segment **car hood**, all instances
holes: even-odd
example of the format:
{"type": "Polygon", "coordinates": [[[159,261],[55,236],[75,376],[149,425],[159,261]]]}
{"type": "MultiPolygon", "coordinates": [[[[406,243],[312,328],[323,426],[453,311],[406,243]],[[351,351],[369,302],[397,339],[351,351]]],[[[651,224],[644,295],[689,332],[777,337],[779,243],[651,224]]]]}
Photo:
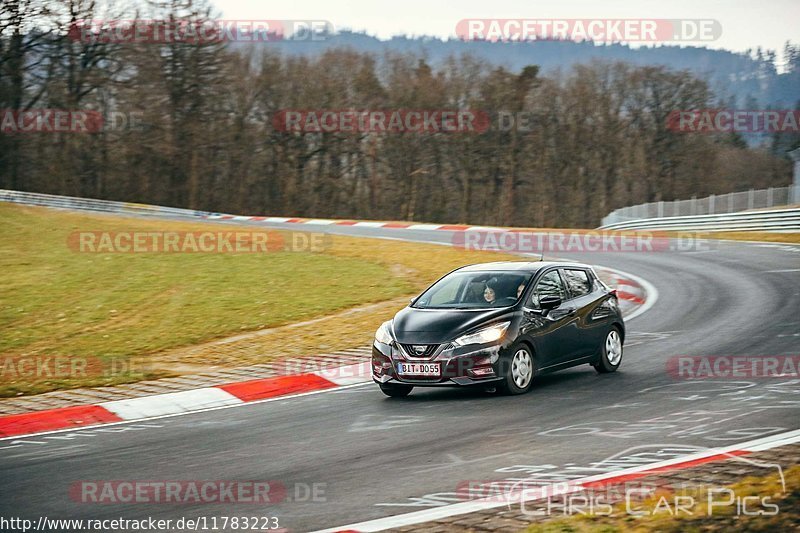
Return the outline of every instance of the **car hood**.
{"type": "Polygon", "coordinates": [[[513,308],[464,310],[446,309],[419,309],[407,307],[395,315],[393,322],[393,329],[395,338],[398,342],[406,344],[439,344],[451,341],[463,334],[495,319],[509,315],[513,312],[513,308]]]}

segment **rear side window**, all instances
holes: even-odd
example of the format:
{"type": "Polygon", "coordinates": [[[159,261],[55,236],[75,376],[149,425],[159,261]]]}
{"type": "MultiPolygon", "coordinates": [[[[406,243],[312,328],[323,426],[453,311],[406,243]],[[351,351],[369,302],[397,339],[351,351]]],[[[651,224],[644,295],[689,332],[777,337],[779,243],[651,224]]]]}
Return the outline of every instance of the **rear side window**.
{"type": "Polygon", "coordinates": [[[573,297],[577,297],[589,294],[592,290],[592,282],[588,273],[583,270],[564,269],[564,275],[568,288],[568,289],[573,297]]]}

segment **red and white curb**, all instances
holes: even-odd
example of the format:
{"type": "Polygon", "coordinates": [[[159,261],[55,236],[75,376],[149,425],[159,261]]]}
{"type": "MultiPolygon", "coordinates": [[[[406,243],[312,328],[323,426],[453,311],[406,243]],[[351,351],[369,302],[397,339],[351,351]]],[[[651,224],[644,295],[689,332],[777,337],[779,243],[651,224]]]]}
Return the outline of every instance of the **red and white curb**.
{"type": "Polygon", "coordinates": [[[79,428],[104,424],[145,419],[237,405],[267,399],[335,388],[370,381],[371,377],[370,362],[356,364],[299,374],[271,377],[185,391],[105,402],[94,405],[74,406],[0,417],[0,438],[15,437],[63,429],[79,428]]]}
{"type": "Polygon", "coordinates": [[[617,293],[618,298],[626,305],[621,306],[624,318],[626,322],[646,312],[654,305],[658,298],[659,294],[655,286],[648,281],[636,275],[613,268],[594,265],[595,271],[604,271],[607,278],[610,278],[610,283],[617,293]]]}
{"type": "Polygon", "coordinates": [[[210,215],[204,215],[200,218],[211,220],[225,220],[243,222],[260,222],[290,224],[302,224],[314,226],[326,226],[330,225],[341,226],[419,230],[469,231],[473,230],[492,231],[507,231],[501,228],[453,224],[430,224],[406,222],[366,221],[334,219],[317,219],[282,217],[247,216],[243,215],[214,214],[210,215]]]}
{"type": "Polygon", "coordinates": [[[616,288],[618,298],[624,300],[631,302],[638,305],[643,305],[647,298],[646,292],[641,285],[628,278],[621,277],[615,274],[612,274],[616,288]]]}
{"type": "Polygon", "coordinates": [[[555,495],[560,495],[632,480],[656,474],[691,468],[702,464],[736,458],[761,466],[775,467],[780,473],[783,482],[783,474],[780,465],[763,463],[742,458],[748,454],[800,442],[800,430],[791,431],[722,448],[710,449],[681,457],[615,471],[570,481],[562,484],[556,483],[547,486],[513,492],[501,498],[492,497],[468,501],[322,530],[315,533],[375,532],[393,528],[398,528],[475,512],[542,500],[555,495]]]}

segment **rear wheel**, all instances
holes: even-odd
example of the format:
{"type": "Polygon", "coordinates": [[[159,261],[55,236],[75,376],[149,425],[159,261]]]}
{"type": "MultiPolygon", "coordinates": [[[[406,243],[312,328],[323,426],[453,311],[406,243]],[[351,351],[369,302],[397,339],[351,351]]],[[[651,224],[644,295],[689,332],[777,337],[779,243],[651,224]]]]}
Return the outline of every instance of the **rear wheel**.
{"type": "Polygon", "coordinates": [[[390,397],[404,397],[409,395],[413,388],[413,386],[384,383],[383,383],[378,385],[382,392],[386,395],[390,397]]]}
{"type": "Polygon", "coordinates": [[[600,356],[598,362],[593,365],[595,369],[598,373],[610,373],[616,371],[622,361],[623,347],[621,336],[618,329],[613,326],[606,336],[603,344],[600,348],[600,356]]]}
{"type": "Polygon", "coordinates": [[[535,373],[535,365],[531,350],[524,343],[511,348],[511,356],[507,361],[504,375],[505,379],[498,384],[502,391],[509,394],[523,394],[529,390],[535,373]]]}

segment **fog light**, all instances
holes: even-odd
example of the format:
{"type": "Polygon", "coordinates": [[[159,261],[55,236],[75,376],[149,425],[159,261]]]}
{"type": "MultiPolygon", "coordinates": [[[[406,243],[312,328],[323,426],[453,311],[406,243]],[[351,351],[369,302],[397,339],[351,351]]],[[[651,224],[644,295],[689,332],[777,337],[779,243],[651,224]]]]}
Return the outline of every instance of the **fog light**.
{"type": "Polygon", "coordinates": [[[373,372],[379,375],[385,372],[385,370],[391,368],[392,366],[391,360],[385,356],[373,354],[372,361],[373,372]]]}
{"type": "Polygon", "coordinates": [[[482,367],[470,369],[469,368],[468,373],[474,377],[486,377],[495,375],[493,368],[490,366],[482,367]]]}

